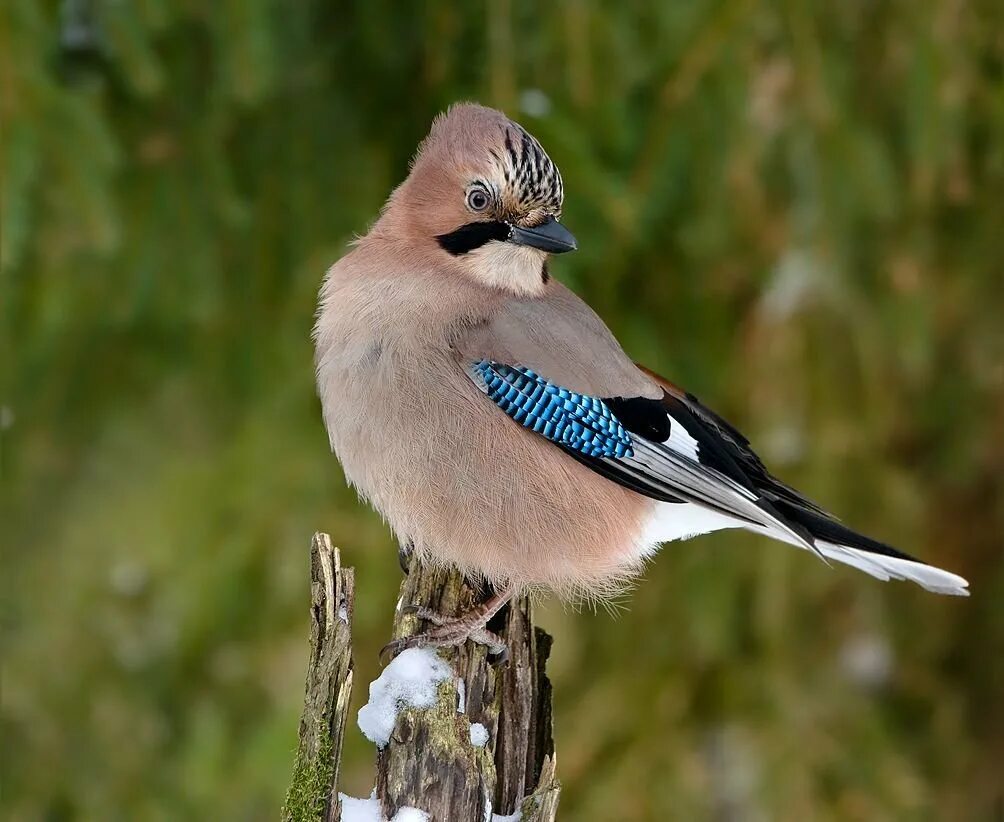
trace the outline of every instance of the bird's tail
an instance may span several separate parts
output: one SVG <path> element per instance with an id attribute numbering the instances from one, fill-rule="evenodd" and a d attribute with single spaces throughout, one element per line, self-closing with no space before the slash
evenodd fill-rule
<path id="1" fill-rule="evenodd" d="M 959 596 L 969 596 L 968 581 L 960 576 L 922 562 L 892 547 L 858 533 L 827 516 L 784 501 L 773 503 L 785 518 L 803 527 L 813 536 L 818 550 L 826 558 L 849 565 L 884 581 L 891 579 L 910 580 L 935 593 Z"/>

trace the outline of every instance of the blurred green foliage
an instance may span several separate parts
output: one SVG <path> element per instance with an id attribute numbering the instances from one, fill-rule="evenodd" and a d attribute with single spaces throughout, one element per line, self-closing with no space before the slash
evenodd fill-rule
<path id="1" fill-rule="evenodd" d="M 502 106 L 540 138 L 566 177 L 566 218 L 583 250 L 555 262 L 553 271 L 597 307 L 634 356 L 689 387 L 745 429 L 776 470 L 857 526 L 970 578 L 971 600 L 942 599 L 905 584 L 884 584 L 755 537 L 727 534 L 665 548 L 617 618 L 545 605 L 542 619 L 558 636 L 552 665 L 564 818 L 577 820 L 974 819 L 1001 812 L 1004 726 L 1004 5 L 994 1 L 847 2 L 696 0 L 668 3 L 360 2 L 5 0 L 0 6 L 3 372 L 0 393 L 3 487 L 3 806 L 8 820 L 274 820 L 291 769 L 305 660 L 310 532 L 328 529 L 358 573 L 358 702 L 376 671 L 399 579 L 393 544 L 377 517 L 354 500 L 329 452 L 314 392 L 309 334 L 320 276 L 374 217 L 436 112 L 460 98 Z M 372 785 L 372 748 L 353 732 L 347 744 L 344 789 L 360 796 Z"/>

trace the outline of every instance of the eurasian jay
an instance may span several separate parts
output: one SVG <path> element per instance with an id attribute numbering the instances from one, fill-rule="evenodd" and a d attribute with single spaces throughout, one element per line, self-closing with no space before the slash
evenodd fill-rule
<path id="1" fill-rule="evenodd" d="M 881 580 L 907 579 L 940 594 L 968 595 L 966 579 L 926 564 L 849 528 L 770 474 L 742 434 L 686 391 L 631 361 L 596 312 L 549 274 L 548 256 L 576 249 L 574 236 L 558 221 L 564 200 L 561 174 L 535 138 L 499 111 L 463 103 L 436 118 L 404 182 L 392 193 L 376 223 L 326 274 L 314 333 L 318 389 L 330 442 L 350 483 L 378 510 L 418 562 L 447 564 L 489 584 L 493 594 L 474 612 L 450 619 L 423 612 L 435 627 L 396 646 L 458 644 L 469 638 L 486 640 L 485 624 L 514 593 L 544 588 L 569 597 L 601 598 L 618 592 L 662 543 L 728 528 L 745 528 L 859 569 Z"/>

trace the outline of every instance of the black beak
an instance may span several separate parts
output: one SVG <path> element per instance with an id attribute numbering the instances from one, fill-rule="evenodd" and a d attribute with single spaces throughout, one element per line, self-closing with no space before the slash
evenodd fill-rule
<path id="1" fill-rule="evenodd" d="M 511 225 L 508 240 L 515 244 L 528 246 L 552 253 L 562 253 L 577 250 L 577 244 L 574 236 L 559 222 L 553 217 L 548 217 L 543 223 L 531 228 L 523 228 L 515 225 Z"/>

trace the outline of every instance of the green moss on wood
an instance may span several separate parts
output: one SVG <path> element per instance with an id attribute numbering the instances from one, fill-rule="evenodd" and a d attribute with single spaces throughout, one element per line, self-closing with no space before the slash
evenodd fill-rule
<path id="1" fill-rule="evenodd" d="M 327 728 L 321 722 L 316 729 L 316 737 L 319 741 L 319 749 L 314 757 L 305 756 L 302 752 L 298 753 L 282 813 L 283 822 L 323 822 L 327 805 L 328 796 L 334 773 L 334 743 Z"/>

